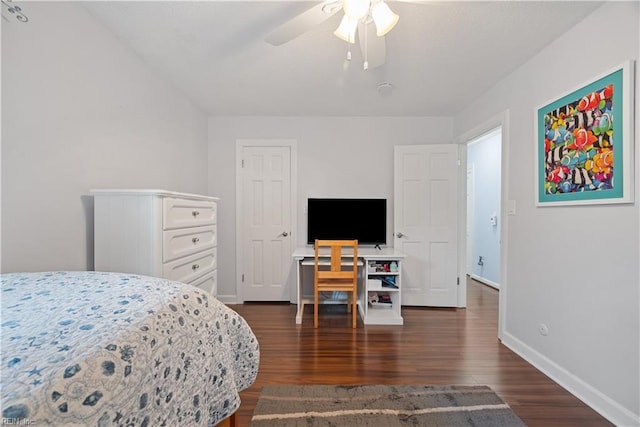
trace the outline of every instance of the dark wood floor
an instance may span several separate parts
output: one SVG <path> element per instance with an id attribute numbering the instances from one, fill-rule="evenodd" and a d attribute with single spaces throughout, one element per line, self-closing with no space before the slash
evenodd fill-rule
<path id="1" fill-rule="evenodd" d="M 570 427 L 611 426 L 605 419 L 499 342 L 497 336 L 498 291 L 469 279 L 468 284 L 468 307 L 464 309 L 403 308 L 404 326 L 364 326 L 360 318 L 357 329 L 351 329 L 345 306 L 321 306 L 319 329 L 313 330 L 313 306 L 306 306 L 302 325 L 295 325 L 295 305 L 258 303 L 230 306 L 247 320 L 258 338 L 261 348 L 261 363 L 258 376 L 253 386 L 241 393 L 242 402 L 237 419 L 240 427 L 248 426 L 262 386 L 284 384 L 398 384 L 445 385 L 449 384 L 472 385 L 481 384 L 489 386 L 508 403 L 519 417 L 529 426 L 566 426 Z"/>

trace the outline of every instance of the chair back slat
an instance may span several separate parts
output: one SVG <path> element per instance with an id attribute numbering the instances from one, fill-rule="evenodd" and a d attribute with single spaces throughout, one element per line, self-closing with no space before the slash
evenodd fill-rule
<path id="1" fill-rule="evenodd" d="M 353 274 L 352 271 L 326 271 L 320 270 L 319 273 L 319 278 L 322 279 L 347 279 L 349 280 L 353 278 Z"/>
<path id="2" fill-rule="evenodd" d="M 332 246 L 331 249 L 331 271 L 336 272 L 341 271 L 342 267 L 342 247 L 340 246 Z"/>

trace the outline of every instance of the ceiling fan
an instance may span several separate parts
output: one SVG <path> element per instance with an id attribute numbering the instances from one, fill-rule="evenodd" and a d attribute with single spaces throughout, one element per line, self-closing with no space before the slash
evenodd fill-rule
<path id="1" fill-rule="evenodd" d="M 367 70 L 384 64 L 386 53 L 386 45 L 384 36 L 395 26 L 399 18 L 383 0 L 326 0 L 293 18 L 275 30 L 266 37 L 265 41 L 276 46 L 286 43 L 327 20 L 341 10 L 345 13 L 339 26 L 334 32 L 337 37 L 351 44 L 355 43 L 356 33 L 364 61 L 363 68 Z M 347 60 L 351 60 L 351 51 L 348 49 Z"/>

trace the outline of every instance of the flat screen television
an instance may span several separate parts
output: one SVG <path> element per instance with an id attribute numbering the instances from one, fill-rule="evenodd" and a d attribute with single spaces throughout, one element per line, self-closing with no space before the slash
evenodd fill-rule
<path id="1" fill-rule="evenodd" d="M 307 231 L 307 243 L 312 244 L 318 239 L 357 239 L 360 245 L 386 245 L 386 234 L 387 212 L 386 199 L 344 198 L 308 198 Z"/>

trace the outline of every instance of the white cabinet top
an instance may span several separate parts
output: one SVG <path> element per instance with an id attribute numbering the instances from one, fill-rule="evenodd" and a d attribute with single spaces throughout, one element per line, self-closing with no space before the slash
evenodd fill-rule
<path id="1" fill-rule="evenodd" d="M 372 259 L 370 260 L 379 259 L 391 259 L 389 260 L 397 259 L 401 259 L 405 257 L 405 254 L 393 247 L 384 247 L 380 249 L 369 247 L 358 247 L 358 254 L 359 258 Z M 309 246 L 300 247 L 296 248 L 292 254 L 292 259 L 301 259 L 309 257 L 314 257 L 315 254 L 313 246 L 307 245 Z"/>
<path id="2" fill-rule="evenodd" d="M 112 196 L 116 195 L 141 196 L 148 196 L 171 197 L 198 200 L 218 201 L 220 198 L 195 194 L 170 191 L 161 189 L 93 189 L 89 192 L 95 196 Z"/>

